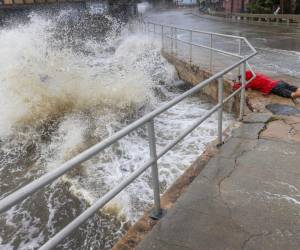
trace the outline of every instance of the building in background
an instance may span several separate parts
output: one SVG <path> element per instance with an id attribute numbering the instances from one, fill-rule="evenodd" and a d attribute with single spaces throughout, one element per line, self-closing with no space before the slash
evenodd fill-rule
<path id="1" fill-rule="evenodd" d="M 229 13 L 249 13 L 268 14 L 273 13 L 279 6 L 280 8 L 279 14 L 300 14 L 300 0 L 147 0 L 155 6 L 166 6 L 170 5 L 171 8 L 174 4 L 177 6 L 194 6 L 199 5 L 199 10 L 203 12 L 215 11 L 219 11 Z"/>
<path id="2" fill-rule="evenodd" d="M 198 0 L 199 6 L 199 10 L 203 12 L 216 11 L 224 11 L 223 2 L 225 0 Z"/>
<path id="3" fill-rule="evenodd" d="M 224 11 L 230 13 L 236 12 L 241 13 L 246 12 L 246 7 L 249 2 L 249 0 L 223 0 L 223 3 Z"/>
<path id="4" fill-rule="evenodd" d="M 251 5 L 255 5 L 256 3 L 256 8 L 258 8 L 260 14 L 261 13 L 274 13 L 275 10 L 278 9 L 278 14 L 295 14 L 296 10 L 296 5 L 298 0 L 271 0 L 265 1 L 267 0 L 262 0 L 258 1 L 258 0 L 255 1 L 251 0 Z"/>
<path id="5" fill-rule="evenodd" d="M 176 5 L 177 6 L 193 6 L 197 5 L 197 0 L 174 0 L 174 2 Z"/>
<path id="6" fill-rule="evenodd" d="M 280 0 L 280 4 L 279 5 L 281 9 L 282 10 L 278 13 L 291 14 L 296 14 L 296 13 L 300 14 L 300 9 L 298 13 L 297 8 L 297 7 L 300 8 L 300 0 Z"/>

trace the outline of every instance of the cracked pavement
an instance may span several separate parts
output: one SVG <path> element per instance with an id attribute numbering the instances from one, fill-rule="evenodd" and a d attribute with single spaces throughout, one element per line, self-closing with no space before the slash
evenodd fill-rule
<path id="1" fill-rule="evenodd" d="M 300 241 L 300 141 L 291 135 L 290 128 L 300 125 L 300 121 L 292 117 L 271 118 L 270 114 L 250 113 L 239 128 L 234 131 L 229 139 L 195 179 L 176 203 L 138 246 L 137 249 L 252 249 L 299 249 Z M 283 124 L 288 128 L 282 129 Z"/>

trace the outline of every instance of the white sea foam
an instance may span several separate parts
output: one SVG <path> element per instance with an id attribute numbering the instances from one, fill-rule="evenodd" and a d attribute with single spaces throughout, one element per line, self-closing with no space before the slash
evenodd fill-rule
<path id="1" fill-rule="evenodd" d="M 176 76 L 174 68 L 161 56 L 159 43 L 139 33 L 131 34 L 124 28 L 120 35 L 114 27 L 102 42 L 91 39 L 84 41 L 85 52 L 76 52 L 70 47 L 52 45 L 54 21 L 45 19 L 39 16 L 33 16 L 29 24 L 23 25 L 7 30 L 0 30 L 0 135 L 3 157 L 0 162 L 5 166 L 0 171 L 7 171 L 14 177 L 13 182 L 4 179 L 6 185 L 15 187 L 26 183 L 36 175 L 40 175 L 55 168 L 78 153 L 108 137 L 137 118 L 145 114 L 146 110 L 158 107 L 182 92 L 170 87 Z M 147 134 L 145 128 L 140 128 L 92 159 L 82 164 L 49 187 L 43 195 L 46 211 L 42 217 L 46 224 L 46 231 L 52 235 L 57 231 L 57 221 L 64 217 L 63 207 L 68 205 L 68 200 L 61 201 L 60 197 L 71 195 L 90 204 L 120 183 L 133 171 L 140 167 L 149 157 Z M 160 182 L 165 190 L 192 162 L 201 153 L 208 142 L 216 137 L 216 120 L 214 115 L 159 161 Z M 192 97 L 184 101 L 160 116 L 155 121 L 158 151 L 173 140 L 186 128 L 210 108 L 209 104 L 200 101 L 198 97 Z M 125 214 L 128 220 L 136 220 L 142 213 L 145 208 L 153 203 L 150 172 L 148 171 L 128 187 L 106 207 L 105 212 L 113 215 L 117 212 L 123 226 Z M 5 222 L 15 228 L 15 236 L 8 242 L 2 240 L 1 247 L 8 247 L 15 244 L 22 248 L 38 247 L 48 236 L 44 231 L 39 231 L 41 226 L 37 212 L 29 210 L 27 200 L 17 209 L 6 214 Z M 69 194 L 59 194 L 58 183 L 68 184 L 63 190 Z M 230 120 L 230 116 L 225 115 L 225 127 Z M 104 246 L 110 246 L 110 235 L 103 235 L 109 238 Z M 105 232 L 112 234 L 109 226 Z M 121 234 L 119 228 L 116 234 Z"/>

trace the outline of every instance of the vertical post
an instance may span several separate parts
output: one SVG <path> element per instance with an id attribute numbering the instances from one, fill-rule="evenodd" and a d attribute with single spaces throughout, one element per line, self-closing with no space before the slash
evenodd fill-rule
<path id="1" fill-rule="evenodd" d="M 213 58 L 213 53 L 212 49 L 213 45 L 213 36 L 214 35 L 210 34 L 210 72 L 212 75 L 213 71 L 212 73 L 213 69 L 213 65 L 212 64 Z"/>
<path id="2" fill-rule="evenodd" d="M 156 142 L 155 138 L 154 121 L 152 118 L 147 124 L 148 134 L 149 139 L 150 155 L 151 159 L 154 161 L 151 167 L 152 173 L 152 179 L 154 195 L 154 209 L 150 212 L 150 217 L 154 219 L 158 219 L 162 217 L 162 210 L 160 204 L 160 200 L 159 181 L 157 163 Z"/>
<path id="3" fill-rule="evenodd" d="M 171 43 L 171 54 L 173 54 L 173 29 L 174 28 L 170 27 L 170 31 Z"/>
<path id="4" fill-rule="evenodd" d="M 162 47 L 162 51 L 164 48 L 164 28 L 162 24 L 161 27 L 161 39 Z"/>
<path id="5" fill-rule="evenodd" d="M 177 57 L 177 50 L 178 52 L 177 47 L 177 29 L 175 26 L 174 31 L 174 36 L 175 42 L 174 40 L 175 44 L 175 54 Z"/>
<path id="6" fill-rule="evenodd" d="M 239 37 L 238 48 L 238 54 L 240 57 L 241 53 L 241 42 L 242 42 L 240 38 Z M 240 76 L 241 72 L 240 67 L 238 67 L 238 76 Z"/>
<path id="7" fill-rule="evenodd" d="M 190 30 L 189 43 L 190 41 L 189 54 L 189 59 L 191 65 L 192 63 L 192 40 L 193 42 L 192 30 Z"/>
<path id="8" fill-rule="evenodd" d="M 241 90 L 240 107 L 240 114 L 239 119 L 242 120 L 243 120 L 244 113 L 245 99 L 245 87 L 246 81 L 245 74 L 246 66 L 246 62 L 244 62 L 241 66 L 241 84 L 242 90 Z"/>
<path id="9" fill-rule="evenodd" d="M 240 57 L 241 53 L 241 49 L 242 41 L 240 37 L 239 39 L 238 50 L 238 54 Z"/>
<path id="10" fill-rule="evenodd" d="M 220 77 L 218 80 L 218 104 L 222 104 L 222 105 L 218 110 L 218 146 L 221 146 L 223 143 L 223 134 L 222 136 L 223 130 L 223 125 L 222 127 L 223 119 L 223 107 L 224 89 L 224 82 L 223 77 Z"/>
<path id="11" fill-rule="evenodd" d="M 154 31 L 153 32 L 155 36 L 156 30 L 156 24 L 153 24 L 153 27 Z"/>

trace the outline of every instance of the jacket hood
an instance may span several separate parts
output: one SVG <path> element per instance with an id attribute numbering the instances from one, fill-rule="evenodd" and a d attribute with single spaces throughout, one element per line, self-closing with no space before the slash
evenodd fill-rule
<path id="1" fill-rule="evenodd" d="M 251 79 L 253 76 L 252 72 L 249 70 L 247 70 L 246 73 L 246 79 L 247 81 Z"/>

